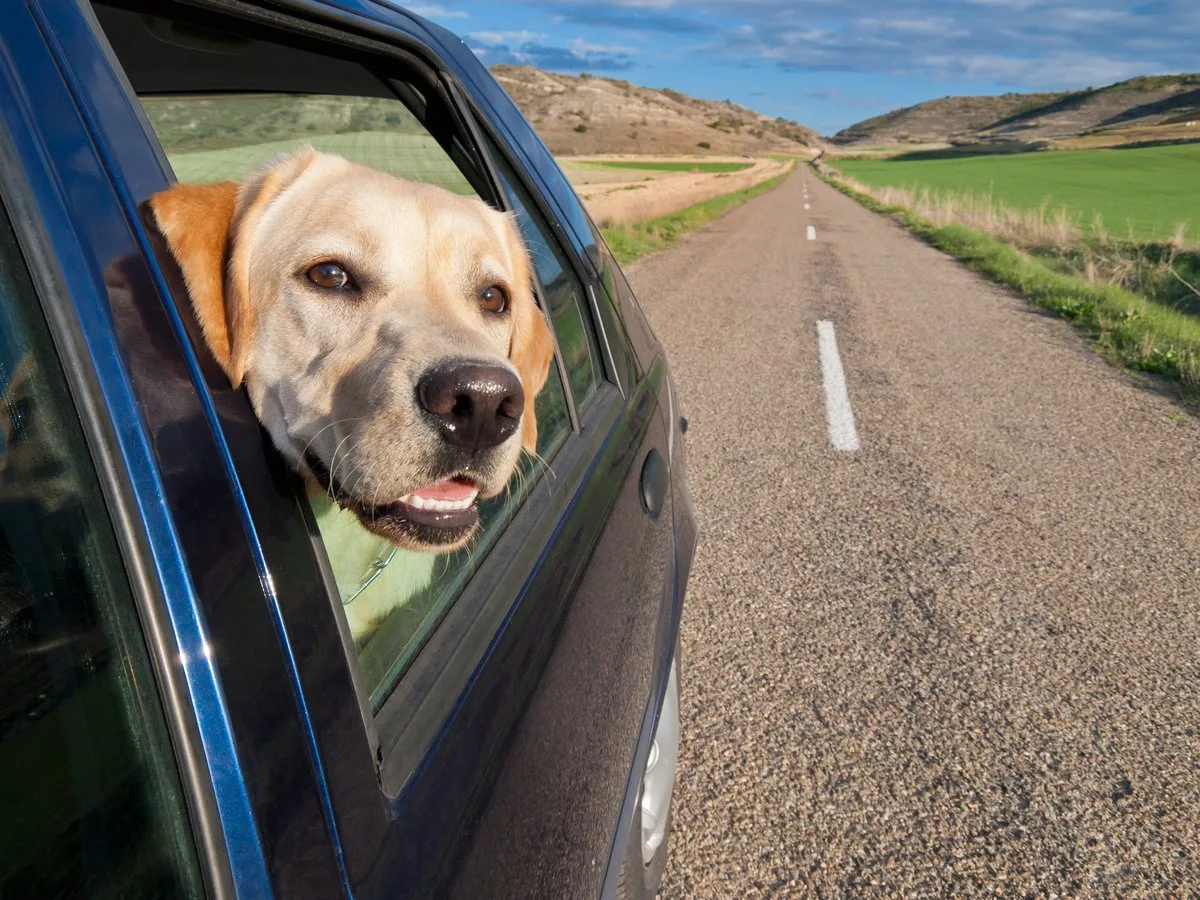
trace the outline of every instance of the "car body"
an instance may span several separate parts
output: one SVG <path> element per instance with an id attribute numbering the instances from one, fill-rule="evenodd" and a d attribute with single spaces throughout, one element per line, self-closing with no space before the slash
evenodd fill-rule
<path id="1" fill-rule="evenodd" d="M 661 873 L 677 738 L 677 623 L 698 532 L 686 483 L 680 419 L 665 357 L 623 276 L 557 165 L 505 92 L 458 38 L 404 10 L 366 0 L 80 4 L 8 0 L 0 43 L 0 385 L 0 796 L 7 861 L 0 866 L 2 896 L 517 897 L 653 896 Z M 194 109 L 235 110 L 271 98 L 270 116 L 237 113 L 257 153 L 305 110 L 352 95 L 369 82 L 361 109 L 401 101 L 393 115 L 421 139 L 421 166 L 440 146 L 474 192 L 518 214 L 551 268 L 540 272 L 539 295 L 557 330 L 556 443 L 477 549 L 450 564 L 427 616 L 382 664 L 350 640 L 332 562 L 300 483 L 269 446 L 243 392 L 231 388 L 205 348 L 178 273 L 146 213 L 146 200 L 173 182 L 173 166 L 227 163 L 245 149 L 223 126 L 201 140 Z M 375 146 L 350 124 L 325 142 Z M 173 127 L 175 146 L 202 147 L 173 157 L 156 135 Z"/>

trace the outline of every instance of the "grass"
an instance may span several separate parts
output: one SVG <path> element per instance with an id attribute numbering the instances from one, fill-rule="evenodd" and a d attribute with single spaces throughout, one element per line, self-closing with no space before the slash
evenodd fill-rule
<path id="1" fill-rule="evenodd" d="M 185 182 L 207 182 L 240 179 L 274 155 L 288 152 L 310 145 L 318 150 L 342 155 L 355 162 L 405 178 L 439 185 L 460 194 L 474 194 L 470 184 L 432 137 L 422 134 L 365 132 L 321 135 L 260 143 L 217 150 L 206 150 L 183 153 L 167 153 L 178 180 Z"/>
<path id="2" fill-rule="evenodd" d="M 949 254 L 993 280 L 1016 289 L 1034 305 L 1070 321 L 1094 339 L 1099 349 L 1109 358 L 1131 369 L 1157 374 L 1178 384 L 1181 399 L 1192 408 L 1200 408 L 1200 317 L 1191 314 L 1186 304 L 1171 306 L 1112 283 L 1090 281 L 1072 274 L 1063 256 L 1054 257 L 1046 247 L 1039 253 L 1029 253 L 998 237 L 958 222 L 938 224 L 905 205 L 885 202 L 820 171 L 817 175 L 870 209 L 891 216 L 933 246 Z M 1072 248 L 1059 248 L 1063 255 Z"/>
<path id="3" fill-rule="evenodd" d="M 634 223 L 601 228 L 604 239 L 620 264 L 624 265 L 650 253 L 664 249 L 672 244 L 683 234 L 700 227 L 718 217 L 731 208 L 773 189 L 787 177 L 785 173 L 748 188 L 721 195 L 674 213 Z"/>
<path id="4" fill-rule="evenodd" d="M 945 159 L 839 159 L 838 168 L 870 187 L 896 187 L 982 197 L 1020 210 L 1063 209 L 1068 220 L 1084 232 L 1117 234 L 1134 240 L 1167 240 L 1184 223 L 1200 241 L 1200 143 L 1144 148 L 986 155 Z"/>
<path id="5" fill-rule="evenodd" d="M 750 167 L 753 163 L 681 161 L 660 162 L 648 161 L 586 161 L 579 164 L 595 168 L 618 169 L 626 169 L 640 171 L 658 171 L 685 172 L 698 171 L 702 173 L 727 173 L 739 171 Z"/>

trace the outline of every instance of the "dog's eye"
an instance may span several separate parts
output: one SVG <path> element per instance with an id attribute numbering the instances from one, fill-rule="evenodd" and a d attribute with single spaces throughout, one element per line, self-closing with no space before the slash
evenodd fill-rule
<path id="1" fill-rule="evenodd" d="M 307 272 L 307 276 L 312 283 L 321 288 L 332 290 L 341 290 L 354 287 L 346 270 L 336 263 L 330 262 L 324 262 L 311 267 Z"/>
<path id="2" fill-rule="evenodd" d="M 484 310 L 494 313 L 504 313 L 508 306 L 508 297 L 504 289 L 497 285 L 492 285 L 480 291 L 478 296 L 480 304 Z"/>

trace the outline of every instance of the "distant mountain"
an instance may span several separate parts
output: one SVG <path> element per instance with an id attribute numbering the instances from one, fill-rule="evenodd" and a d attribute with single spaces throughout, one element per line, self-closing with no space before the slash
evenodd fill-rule
<path id="1" fill-rule="evenodd" d="M 790 120 L 766 116 L 729 101 L 700 100 L 668 89 L 643 88 L 621 80 L 589 75 L 574 76 L 548 73 L 532 67 L 498 65 L 491 70 L 556 155 L 612 154 L 710 154 L 763 156 L 773 152 L 802 154 L 823 144 L 816 132 Z"/>
<path id="2" fill-rule="evenodd" d="M 1083 145 L 1162 139 L 1200 139 L 1200 125 L 1187 126 L 1200 119 L 1200 73 L 1138 77 L 1104 87 L 1071 92 L 946 97 L 903 108 L 851 125 L 829 139 L 833 144 L 847 146 L 944 143 L 959 144 L 1017 143 L 1032 146 Z"/>

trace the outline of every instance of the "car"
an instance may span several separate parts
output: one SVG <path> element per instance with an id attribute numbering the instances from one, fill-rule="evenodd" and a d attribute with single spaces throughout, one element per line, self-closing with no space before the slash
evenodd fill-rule
<path id="1" fill-rule="evenodd" d="M 679 619 L 698 532 L 687 484 L 682 417 L 666 357 L 601 236 L 552 157 L 500 85 L 459 38 L 402 8 L 370 0 L 189 0 L 182 2 L 8 2 L 0 42 L 0 852 L 0 897 L 654 897 L 665 865 L 679 731 Z M 538 445 L 504 495 L 483 504 L 480 536 L 452 556 L 408 556 L 367 534 L 334 534 L 258 423 L 243 390 L 232 387 L 204 344 L 181 276 L 147 206 L 169 184 L 239 178 L 275 154 L 305 145 L 480 199 L 515 216 L 535 261 L 537 298 L 556 335 L 555 363 L 538 401 Z M 387 590 L 424 564 L 402 604 L 357 642 L 346 618 L 363 592 Z"/>

